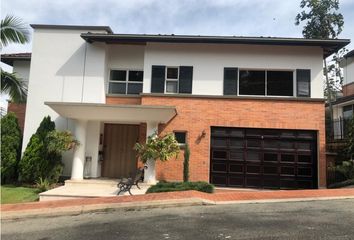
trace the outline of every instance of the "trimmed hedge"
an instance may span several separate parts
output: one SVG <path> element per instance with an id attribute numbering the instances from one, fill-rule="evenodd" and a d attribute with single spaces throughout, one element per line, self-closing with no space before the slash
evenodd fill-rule
<path id="1" fill-rule="evenodd" d="M 1 119 L 1 184 L 7 183 L 11 183 L 17 181 L 17 166 L 20 159 L 21 146 L 22 142 L 22 136 L 21 132 L 16 115 L 14 113 L 10 112 Z"/>
<path id="2" fill-rule="evenodd" d="M 148 189 L 146 193 L 147 193 L 168 192 L 194 190 L 209 193 L 213 193 L 214 189 L 213 185 L 206 182 L 198 181 L 200 182 L 160 182 L 153 186 L 152 186 Z"/>

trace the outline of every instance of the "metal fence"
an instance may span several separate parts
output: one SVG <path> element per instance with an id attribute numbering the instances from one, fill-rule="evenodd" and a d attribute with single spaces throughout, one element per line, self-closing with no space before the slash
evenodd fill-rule
<path id="1" fill-rule="evenodd" d="M 350 119 L 343 118 L 339 118 L 332 121 L 326 121 L 326 134 L 327 142 L 334 142 L 343 140 L 347 137 L 349 129 Z"/>

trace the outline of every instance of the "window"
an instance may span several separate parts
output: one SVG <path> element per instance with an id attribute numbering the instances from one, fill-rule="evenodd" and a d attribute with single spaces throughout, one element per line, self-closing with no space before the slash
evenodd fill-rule
<path id="1" fill-rule="evenodd" d="M 255 71 L 241 70 L 239 74 L 240 75 L 239 86 L 239 94 L 242 95 L 265 95 L 265 71 Z"/>
<path id="2" fill-rule="evenodd" d="M 179 144 L 184 145 L 186 144 L 186 132 L 174 132 L 175 138 Z"/>
<path id="3" fill-rule="evenodd" d="M 239 70 L 239 95 L 247 95 L 270 96 L 294 96 L 294 86 L 293 71 L 282 71 L 260 70 Z"/>
<path id="4" fill-rule="evenodd" d="M 167 67 L 166 76 L 166 93 L 178 93 L 178 86 L 179 72 L 179 68 L 177 67 Z"/>
<path id="5" fill-rule="evenodd" d="M 266 79 L 267 85 L 267 95 L 272 96 L 292 96 L 294 95 L 293 90 L 293 72 L 291 71 L 267 71 L 267 81 Z"/>
<path id="6" fill-rule="evenodd" d="M 349 119 L 353 116 L 354 110 L 354 105 L 347 105 L 349 106 L 344 106 L 343 109 L 343 118 L 348 119 Z"/>
<path id="7" fill-rule="evenodd" d="M 135 70 L 111 70 L 110 73 L 109 83 L 109 87 L 108 92 L 111 94 L 138 94 L 142 92 L 143 84 L 143 71 Z"/>

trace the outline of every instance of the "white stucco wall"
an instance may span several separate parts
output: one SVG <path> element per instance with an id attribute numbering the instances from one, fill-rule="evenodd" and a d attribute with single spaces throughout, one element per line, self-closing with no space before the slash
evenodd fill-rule
<path id="1" fill-rule="evenodd" d="M 29 90 L 28 94 L 24 136 L 22 149 L 24 150 L 31 136 L 37 129 L 44 116 L 50 115 L 55 122 L 58 130 L 69 130 L 74 132 L 75 126 L 72 120 L 66 119 L 61 117 L 47 106 L 43 103 L 47 101 L 64 102 L 80 102 L 105 103 L 105 91 L 104 86 L 106 63 L 106 44 L 87 44 L 80 36 L 83 30 L 59 30 L 35 29 L 33 36 L 33 40 L 31 66 L 29 80 Z M 70 175 L 72 156 L 72 152 L 64 154 L 63 159 L 65 166 L 64 175 Z M 86 149 L 91 149 L 95 146 L 90 146 L 90 142 Z M 86 136 L 92 136 L 89 131 Z"/>
<path id="2" fill-rule="evenodd" d="M 354 57 L 351 57 L 343 60 L 345 65 L 344 64 L 343 70 L 344 74 L 344 78 L 343 83 L 345 85 L 354 82 Z"/>
<path id="3" fill-rule="evenodd" d="M 29 77 L 30 71 L 30 61 L 14 61 L 13 64 L 13 72 L 15 72 L 19 78 L 23 81 L 28 84 Z"/>
<path id="4" fill-rule="evenodd" d="M 322 69 L 322 49 L 319 47 L 299 47 L 277 46 L 239 45 L 195 44 L 172 44 L 148 43 L 146 47 L 144 66 L 144 93 L 149 93 L 151 88 L 151 65 L 181 66 L 193 66 L 193 84 L 192 93 L 204 95 L 223 95 L 223 71 L 225 67 L 284 70 L 307 69 L 311 69 L 311 98 L 323 98 Z"/>

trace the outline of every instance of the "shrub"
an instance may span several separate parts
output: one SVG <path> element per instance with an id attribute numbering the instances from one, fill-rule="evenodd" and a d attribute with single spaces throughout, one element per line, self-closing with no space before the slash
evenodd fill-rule
<path id="1" fill-rule="evenodd" d="M 10 112 L 1 119 L 1 184 L 9 183 L 17 180 L 17 167 L 20 157 L 21 152 L 22 136 L 21 132 L 16 115 L 14 113 Z"/>
<path id="2" fill-rule="evenodd" d="M 198 181 L 200 182 L 160 182 L 155 185 L 150 187 L 147 191 L 146 193 L 147 193 L 168 192 L 194 190 L 208 193 L 212 193 L 214 191 L 214 187 L 213 185 L 206 182 Z"/>
<path id="3" fill-rule="evenodd" d="M 183 180 L 184 182 L 188 182 L 189 180 L 189 163 L 190 153 L 190 149 L 188 144 L 186 144 L 185 147 L 184 154 L 183 171 Z"/>
<path id="4" fill-rule="evenodd" d="M 334 183 L 329 185 L 328 188 L 339 188 L 347 186 L 354 185 L 354 179 L 348 179 L 350 180 L 341 181 L 343 182 Z"/>
<path id="5" fill-rule="evenodd" d="M 47 135 L 51 132 L 55 130 L 55 123 L 51 120 L 50 116 L 46 116 L 42 121 L 40 125 L 35 134 L 33 134 L 27 146 L 22 159 L 19 164 L 19 180 L 23 182 L 33 183 L 40 178 L 44 179 L 48 179 L 50 181 L 56 181 L 59 177 L 57 175 L 60 168 L 58 165 L 62 166 L 61 159 L 61 155 L 57 152 L 49 151 L 48 146 Z"/>
<path id="6" fill-rule="evenodd" d="M 36 183 L 36 188 L 40 191 L 38 192 L 43 192 L 49 190 L 50 188 L 50 181 L 48 179 L 44 179 L 40 177 L 38 181 Z"/>
<path id="7" fill-rule="evenodd" d="M 349 160 L 347 161 L 343 161 L 341 165 L 337 165 L 336 167 L 336 171 L 340 172 L 346 179 L 354 179 L 354 160 Z"/>
<path id="8" fill-rule="evenodd" d="M 149 136 L 147 141 L 146 144 L 142 144 L 138 143 L 135 144 L 134 148 L 137 152 L 140 159 L 143 163 L 145 163 L 150 159 L 155 160 L 166 161 L 173 157 L 177 157 L 177 156 L 179 152 L 179 146 L 174 136 L 174 134 L 170 133 L 164 136 L 159 136 L 155 133 L 150 136 Z"/>

